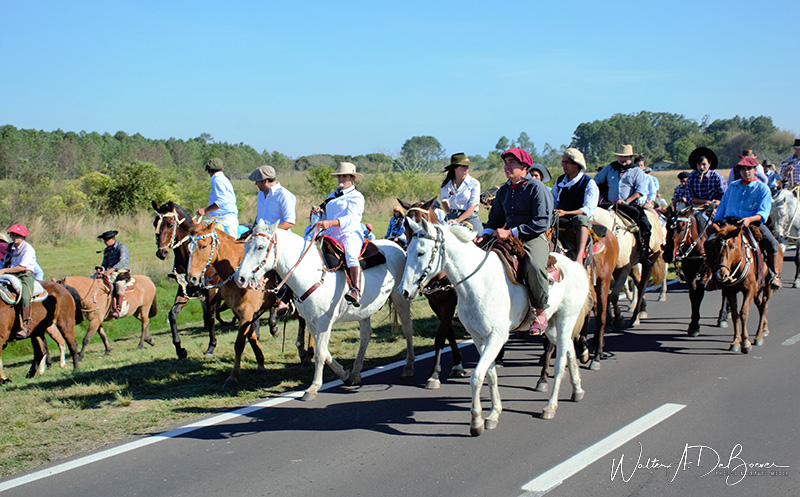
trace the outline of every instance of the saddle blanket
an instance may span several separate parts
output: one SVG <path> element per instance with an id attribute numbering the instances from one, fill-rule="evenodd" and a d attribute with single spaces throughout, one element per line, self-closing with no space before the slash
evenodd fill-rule
<path id="1" fill-rule="evenodd" d="M 6 303 L 10 305 L 15 305 L 18 301 L 22 286 L 22 284 L 16 276 L 8 274 L 0 275 L 0 298 Z M 40 302 L 47 298 L 48 294 L 41 285 L 39 281 L 35 281 L 33 291 L 32 302 Z"/>

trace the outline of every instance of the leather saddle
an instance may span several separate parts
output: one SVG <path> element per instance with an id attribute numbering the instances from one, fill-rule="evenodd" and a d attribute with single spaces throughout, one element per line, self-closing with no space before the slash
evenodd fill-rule
<path id="1" fill-rule="evenodd" d="M 585 247 L 583 247 L 584 255 L 584 266 L 590 265 L 590 258 L 602 253 L 606 248 L 603 240 L 608 232 L 607 228 L 598 222 L 592 221 L 592 227 L 588 228 L 589 234 L 589 238 Z M 568 220 L 559 220 L 559 231 L 569 235 L 564 237 L 559 236 L 558 245 L 554 250 L 560 253 L 563 251 L 566 255 L 572 253 L 571 259 L 575 260 L 574 255 L 576 251 L 576 233 L 572 226 L 567 224 Z"/>
<path id="2" fill-rule="evenodd" d="M 321 245 L 321 250 L 325 266 L 329 270 L 344 270 L 346 267 L 344 249 L 342 245 L 335 239 L 326 235 L 324 235 L 319 238 Z M 386 263 L 386 259 L 384 255 L 377 246 L 369 240 L 364 240 L 359 257 L 359 263 L 362 270 L 364 270 Z"/>
<path id="3" fill-rule="evenodd" d="M 496 239 L 491 246 L 491 250 L 498 254 L 503 264 L 509 279 L 521 285 L 525 285 L 525 276 L 524 272 L 519 270 L 521 260 L 525 255 L 524 247 L 521 241 L 517 238 L 512 236 L 508 241 Z M 549 254 L 547 265 L 548 276 L 550 283 L 562 281 L 563 277 L 563 272 L 557 263 L 555 257 Z"/>

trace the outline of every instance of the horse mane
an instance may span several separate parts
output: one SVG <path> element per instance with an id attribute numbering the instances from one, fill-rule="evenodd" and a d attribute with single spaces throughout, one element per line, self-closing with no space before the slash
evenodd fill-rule
<path id="1" fill-rule="evenodd" d="M 474 233 L 468 228 L 464 226 L 458 225 L 446 225 L 452 234 L 453 233 L 458 240 L 465 243 L 472 241 L 475 237 Z"/>

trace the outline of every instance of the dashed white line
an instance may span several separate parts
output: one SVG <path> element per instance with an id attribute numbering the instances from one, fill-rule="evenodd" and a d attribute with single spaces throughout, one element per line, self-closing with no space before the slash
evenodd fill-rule
<path id="1" fill-rule="evenodd" d="M 793 345 L 799 342 L 800 342 L 800 334 L 798 334 L 782 342 L 782 345 L 787 346 Z"/>

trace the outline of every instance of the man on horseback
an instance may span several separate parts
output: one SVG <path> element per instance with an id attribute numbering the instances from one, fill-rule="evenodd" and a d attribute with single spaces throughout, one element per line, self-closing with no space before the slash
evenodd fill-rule
<path id="1" fill-rule="evenodd" d="M 36 251 L 26 240 L 28 233 L 25 227 L 20 224 L 15 224 L 6 231 L 12 240 L 3 259 L 3 264 L 0 274 L 11 274 L 17 277 L 21 284 L 19 303 L 20 326 L 15 335 L 15 340 L 21 340 L 27 338 L 29 331 L 28 327 L 31 319 L 31 300 L 35 281 L 33 272 L 36 265 Z"/>
<path id="2" fill-rule="evenodd" d="M 593 179 L 600 189 L 601 193 L 606 189 L 606 202 L 601 201 L 600 206 L 607 206 L 613 205 L 615 209 L 635 221 L 639 228 L 641 247 L 640 262 L 646 262 L 649 258 L 650 253 L 649 249 L 652 227 L 644 211 L 643 205 L 650 190 L 650 180 L 646 173 L 640 168 L 633 164 L 634 155 L 632 144 L 620 145 L 615 153 L 617 159 L 599 171 Z"/>
<path id="3" fill-rule="evenodd" d="M 800 138 L 796 138 L 793 145 L 794 150 L 794 154 L 781 163 L 780 175 L 784 185 L 784 187 L 792 187 L 796 185 L 800 185 Z"/>
<path id="4" fill-rule="evenodd" d="M 758 229 L 763 234 L 759 245 L 765 255 L 765 259 L 770 273 L 769 285 L 774 289 L 781 289 L 780 273 L 782 268 L 783 258 L 780 248 L 775 238 L 766 225 L 766 220 L 769 214 L 772 199 L 768 186 L 764 182 L 756 180 L 756 169 L 759 164 L 755 157 L 745 156 L 736 164 L 741 179 L 732 182 L 725 193 L 713 218 L 715 223 L 722 223 L 728 218 L 738 219 L 738 224 L 744 227 L 750 226 L 754 229 Z M 710 253 L 709 249 L 713 246 L 716 237 L 712 236 L 705 243 L 706 253 Z"/>
<path id="5" fill-rule="evenodd" d="M 559 176 L 551 190 L 554 200 L 555 211 L 559 216 L 559 224 L 571 227 L 576 231 L 576 244 L 577 262 L 583 265 L 584 255 L 584 250 L 587 244 L 591 225 L 591 218 L 598 205 L 599 197 L 599 190 L 596 183 L 584 173 L 586 166 L 584 155 L 577 148 L 568 148 L 563 155 L 561 164 L 565 174 Z"/>
<path id="6" fill-rule="evenodd" d="M 672 203 L 675 207 L 676 211 L 682 210 L 685 207 L 689 200 L 688 195 L 688 188 L 687 183 L 688 173 L 681 171 L 678 175 L 679 184 L 675 187 L 672 199 Z"/>
<path id="7" fill-rule="evenodd" d="M 277 181 L 275 169 L 268 165 L 262 165 L 249 175 L 249 179 L 254 182 L 259 191 L 257 195 L 257 206 L 255 223 L 262 220 L 269 224 L 278 223 L 278 228 L 288 230 L 294 226 L 296 218 L 296 197 Z"/>
<path id="8" fill-rule="evenodd" d="M 349 291 L 345 295 L 345 299 L 355 307 L 360 307 L 361 292 L 360 287 L 361 268 L 358 260 L 364 240 L 361 228 L 361 221 L 365 203 L 363 195 L 355 189 L 355 181 L 363 180 L 363 175 L 356 172 L 356 166 L 348 162 L 341 162 L 337 171 L 331 174 L 338 179 L 339 187 L 318 207 L 312 208 L 312 213 L 324 211 L 323 219 L 316 224 L 321 228 L 326 230 L 332 228 L 326 233 L 340 243 L 344 248 L 347 270 L 346 274 L 349 287 Z"/>
<path id="9" fill-rule="evenodd" d="M 520 239 L 524 246 L 526 255 L 522 262 L 529 292 L 530 302 L 536 316 L 529 332 L 534 335 L 543 333 L 547 327 L 546 309 L 548 305 L 548 295 L 549 287 L 547 265 L 550 250 L 549 242 L 544 234 L 549 229 L 553 206 L 553 197 L 544 184 L 530 175 L 526 170 L 534 163 L 528 151 L 518 148 L 513 148 L 504 152 L 501 157 L 504 161 L 504 172 L 508 180 L 497 192 L 482 233 L 475 241 L 480 244 L 486 236 L 493 235 L 502 240 L 506 240 L 512 235 Z"/>
<path id="10" fill-rule="evenodd" d="M 227 177 L 223 174 L 223 162 L 221 158 L 212 158 L 206 162 L 204 166 L 210 177 L 211 188 L 207 207 L 197 209 L 197 215 L 211 217 L 217 221 L 217 226 L 223 229 L 227 234 L 236 238 L 238 237 L 238 210 L 235 193 L 232 185 Z"/>
<path id="11" fill-rule="evenodd" d="M 119 318 L 125 298 L 125 287 L 130 278 L 129 252 L 126 246 L 115 239 L 119 231 L 113 230 L 109 230 L 96 237 L 104 241 L 106 248 L 102 251 L 103 259 L 101 265 L 96 267 L 96 273 L 95 277 L 105 276 L 112 288 L 113 305 L 112 318 Z"/>

